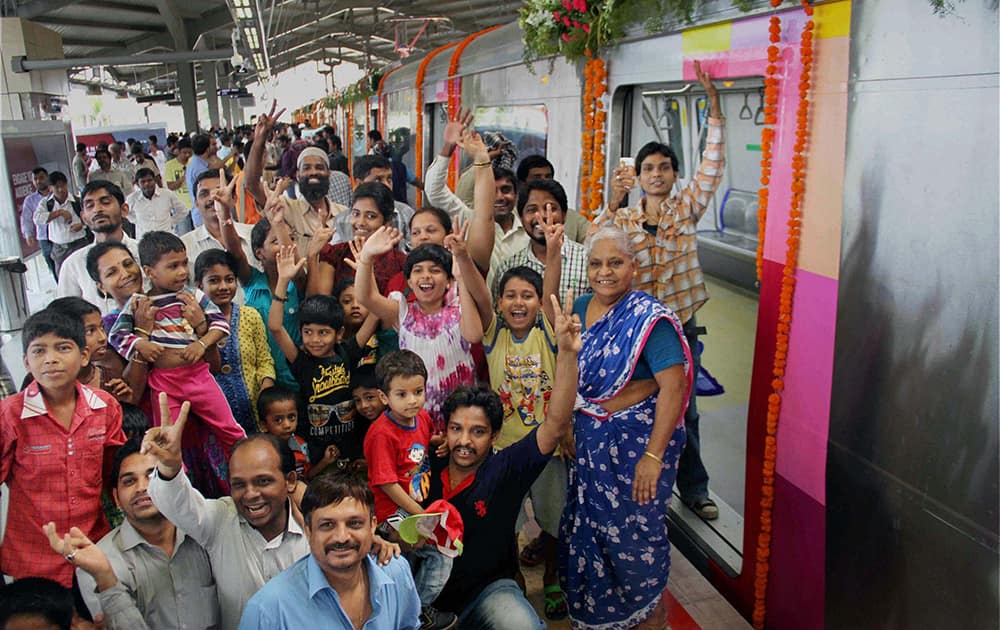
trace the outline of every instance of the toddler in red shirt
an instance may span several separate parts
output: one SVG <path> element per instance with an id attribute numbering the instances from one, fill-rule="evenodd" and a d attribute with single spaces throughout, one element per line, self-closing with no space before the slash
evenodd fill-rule
<path id="1" fill-rule="evenodd" d="M 421 502 L 425 500 L 430 486 L 430 449 L 443 445 L 443 435 L 432 435 L 432 418 L 424 408 L 427 371 L 422 359 L 413 351 L 402 350 L 389 353 L 378 362 L 376 370 L 382 401 L 388 408 L 369 428 L 364 441 L 364 454 L 368 463 L 369 483 L 374 493 L 376 517 L 380 524 L 394 525 L 407 516 L 424 513 Z M 423 623 L 429 627 L 447 627 L 457 618 L 454 614 L 437 611 L 431 606 L 445 586 L 451 571 L 452 559 L 440 553 L 434 545 L 425 545 L 410 552 L 406 556 L 414 567 L 414 578 L 421 602 Z"/>

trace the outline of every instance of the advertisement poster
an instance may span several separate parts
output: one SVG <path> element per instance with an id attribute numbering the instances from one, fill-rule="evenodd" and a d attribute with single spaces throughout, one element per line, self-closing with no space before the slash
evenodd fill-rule
<path id="1" fill-rule="evenodd" d="M 14 214 L 15 224 L 19 226 L 23 201 L 34 191 L 32 173 L 33 168 L 41 166 L 49 172 L 60 171 L 71 177 L 71 163 L 64 134 L 40 134 L 29 137 L 4 136 L 3 141 L 6 163 L 9 176 L 9 185 L 13 200 L 13 205 L 11 210 Z M 38 250 L 38 246 L 29 247 L 20 229 L 18 229 L 22 257 L 26 257 Z"/>
<path id="2" fill-rule="evenodd" d="M 148 151 L 149 136 L 153 135 L 157 137 L 158 144 L 162 147 L 166 146 L 166 123 L 151 123 L 144 125 L 137 125 L 82 129 L 78 130 L 75 135 L 75 143 L 81 142 L 87 145 L 87 154 L 93 156 L 98 144 L 102 142 L 109 144 L 118 141 L 125 142 L 130 138 L 140 141 Z"/>

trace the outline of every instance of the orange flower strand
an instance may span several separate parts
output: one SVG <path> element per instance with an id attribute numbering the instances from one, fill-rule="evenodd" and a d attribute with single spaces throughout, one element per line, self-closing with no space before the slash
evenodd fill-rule
<path id="1" fill-rule="evenodd" d="M 761 175 L 760 182 L 762 186 L 758 193 L 758 244 L 756 254 L 756 276 L 759 284 L 762 280 L 764 257 L 764 247 L 768 201 L 768 188 L 770 183 L 772 152 L 772 143 L 775 136 L 774 129 L 770 126 L 776 123 L 779 81 L 776 75 L 778 71 L 776 63 L 780 52 L 777 46 L 771 44 L 768 48 L 768 58 L 767 75 L 765 79 L 765 91 L 764 126 L 761 132 Z M 776 43 L 781 41 L 781 18 L 775 15 L 770 17 L 769 24 L 770 41 Z M 781 3 L 777 2 L 772 1 L 772 7 Z"/>
<path id="2" fill-rule="evenodd" d="M 761 494 L 760 528 L 758 534 L 755 564 L 753 622 L 755 630 L 764 630 L 766 615 L 766 604 L 774 497 L 774 476 L 776 468 L 778 423 L 780 416 L 785 371 L 791 327 L 795 279 L 800 244 L 802 207 L 805 188 L 805 159 L 803 152 L 808 145 L 809 131 L 809 96 L 811 81 L 808 62 L 812 57 L 812 38 L 813 22 L 811 18 L 804 25 L 800 45 L 800 58 L 802 62 L 802 75 L 799 85 L 799 101 L 797 113 L 796 141 L 792 161 L 793 172 L 791 204 L 787 226 L 788 230 L 786 256 L 782 275 L 777 329 L 773 367 L 772 393 L 768 396 L 768 405 Z M 807 15 L 812 16 L 812 7 L 803 0 Z M 766 194 L 761 198 L 766 201 Z"/>

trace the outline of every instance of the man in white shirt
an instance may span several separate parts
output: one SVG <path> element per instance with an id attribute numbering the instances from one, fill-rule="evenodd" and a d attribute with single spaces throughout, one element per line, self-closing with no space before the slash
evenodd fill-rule
<path id="1" fill-rule="evenodd" d="M 137 241 L 124 233 L 122 226 L 123 216 L 127 215 L 128 209 L 123 192 L 118 186 L 110 182 L 98 179 L 87 184 L 82 191 L 82 218 L 84 223 L 94 234 L 95 243 L 113 240 L 121 242 L 130 250 L 137 261 L 139 258 Z M 91 278 L 87 270 L 86 263 L 87 254 L 94 244 L 91 244 L 72 253 L 64 262 L 60 273 L 57 291 L 58 297 L 75 296 L 81 297 L 99 308 L 104 315 L 118 306 L 99 293 L 96 284 Z"/>
<path id="2" fill-rule="evenodd" d="M 232 449 L 229 464 L 231 496 L 218 499 L 205 499 L 191 484 L 182 467 L 180 436 L 187 419 L 187 403 L 184 404 L 175 424 L 171 424 L 169 410 L 165 409 L 163 425 L 146 432 L 142 450 L 154 455 L 158 461 L 147 490 L 154 504 L 164 516 L 196 541 L 208 552 L 215 577 L 223 630 L 236 630 L 245 604 L 263 585 L 309 552 L 308 542 L 298 521 L 294 518 L 291 498 L 297 483 L 294 457 L 286 444 L 266 433 L 256 434 L 238 442 Z M 164 395 L 160 407 L 167 407 Z"/>
<path id="3" fill-rule="evenodd" d="M 158 172 L 162 174 L 165 173 L 165 165 L 168 160 L 165 152 L 158 147 L 157 138 L 154 134 L 149 137 L 149 146 L 148 153 L 154 160 L 158 168 Z"/>
<path id="4" fill-rule="evenodd" d="M 446 185 L 448 165 L 452 155 L 462 138 L 462 133 L 471 122 L 471 115 L 466 113 L 460 120 L 449 122 L 445 127 L 443 147 L 428 169 L 425 178 L 425 193 L 429 204 L 445 211 L 455 219 L 471 220 L 468 236 L 470 254 L 481 269 L 496 269 L 505 260 L 529 245 L 530 239 L 515 211 L 517 196 L 516 174 L 506 169 L 494 168 L 486 155 L 486 159 L 475 163 L 473 169 L 488 168 L 493 171 L 496 192 L 493 207 L 493 243 L 483 242 L 479 230 L 488 218 L 472 211 Z M 475 151 L 485 150 L 485 144 L 479 139 Z"/>
<path id="5" fill-rule="evenodd" d="M 201 212 L 204 224 L 181 236 L 186 248 L 189 260 L 189 269 L 193 270 L 195 261 L 199 254 L 209 249 L 226 249 L 222 243 L 221 227 L 215 209 L 212 193 L 220 184 L 219 172 L 215 170 L 207 170 L 199 175 L 194 182 L 196 203 Z M 260 263 L 253 254 L 251 239 L 252 225 L 233 221 L 233 225 L 240 239 L 241 245 L 249 263 L 260 271 Z M 238 295 L 242 296 L 242 288 Z"/>
<path id="6" fill-rule="evenodd" d="M 176 194 L 167 189 L 157 187 L 155 174 L 151 169 L 142 168 L 137 171 L 135 183 L 139 188 L 127 197 L 126 202 L 130 209 L 131 219 L 136 226 L 136 239 L 141 240 L 143 234 L 150 231 L 165 231 L 170 232 L 186 218 L 190 211 Z"/>
<path id="7" fill-rule="evenodd" d="M 36 225 L 48 225 L 48 239 L 52 245 L 51 253 L 57 276 L 63 263 L 70 254 L 87 245 L 87 235 L 79 213 L 81 209 L 79 203 L 69 195 L 69 184 L 67 176 L 58 170 L 49 174 L 49 182 L 53 193 L 41 202 L 36 209 L 34 217 Z"/>

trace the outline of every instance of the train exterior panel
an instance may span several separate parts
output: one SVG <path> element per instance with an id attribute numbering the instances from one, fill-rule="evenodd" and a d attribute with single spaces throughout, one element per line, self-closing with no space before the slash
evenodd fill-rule
<path id="1" fill-rule="evenodd" d="M 817 4 L 806 190 L 791 331 L 779 426 L 766 605 L 768 628 L 996 626 L 997 616 L 997 275 L 997 3 L 973 1 L 957 4 L 959 16 L 934 17 L 929 6 L 909 0 L 840 1 Z M 716 198 L 716 212 L 703 221 L 702 252 L 716 251 L 746 265 L 758 236 L 752 221 L 759 169 L 744 104 L 756 113 L 756 94 L 767 64 L 768 9 L 742 14 L 725 2 L 706 2 L 691 25 L 655 36 L 640 34 L 608 51 L 610 106 L 606 171 L 641 145 L 642 91 L 687 94 L 675 100 L 680 127 L 661 126 L 685 152 L 685 168 L 697 166 L 700 109 L 692 62 L 700 58 L 722 90 L 729 137 L 727 179 Z M 770 395 L 791 196 L 791 170 L 800 74 L 799 39 L 806 18 L 799 9 L 781 11 L 783 51 L 780 94 L 747 425 L 746 489 L 741 566 L 724 566 L 710 553 L 694 558 L 717 587 L 750 619 L 758 574 L 765 424 Z M 514 24 L 486 33 L 468 45 L 458 64 L 463 105 L 484 109 L 541 105 L 547 116 L 546 151 L 571 199 L 579 202 L 582 67 L 559 59 L 535 61 L 533 74 L 521 63 L 521 30 Z M 428 64 L 423 85 L 414 86 L 416 61 L 389 76 L 383 86 L 388 121 L 416 119 L 414 93 L 423 89 L 423 157 L 427 165 L 440 146 L 453 50 L 444 51 Z M 733 241 L 719 238 L 729 190 L 736 190 L 743 224 Z"/>

